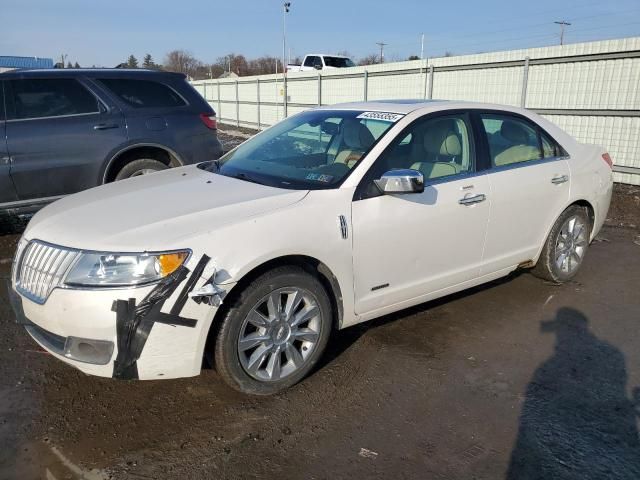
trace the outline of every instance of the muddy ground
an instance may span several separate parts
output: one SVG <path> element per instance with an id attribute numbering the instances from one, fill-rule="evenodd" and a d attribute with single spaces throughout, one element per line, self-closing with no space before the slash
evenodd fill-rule
<path id="1" fill-rule="evenodd" d="M 274 478 L 287 479 L 396 478 L 427 479 L 640 478 L 640 441 L 638 427 L 640 384 L 640 187 L 617 186 L 611 213 L 574 282 L 557 287 L 525 273 L 336 333 L 321 365 L 313 375 L 287 392 L 268 398 L 250 398 L 228 389 L 211 369 L 196 378 L 147 382 L 125 382 L 86 376 L 41 352 L 22 328 L 14 324 L 4 289 L 18 235 L 0 234 L 0 401 L 0 479 L 99 479 Z"/>

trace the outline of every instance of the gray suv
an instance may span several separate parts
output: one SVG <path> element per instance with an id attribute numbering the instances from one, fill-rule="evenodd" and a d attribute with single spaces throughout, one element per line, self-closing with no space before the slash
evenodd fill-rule
<path id="1" fill-rule="evenodd" d="M 16 214 L 29 213 L 62 196 L 106 183 L 173 167 L 215 159 L 221 155 L 221 145 L 218 139 L 215 113 L 210 106 L 188 83 L 183 74 L 143 70 L 101 69 L 21 70 L 0 74 L 0 213 Z"/>

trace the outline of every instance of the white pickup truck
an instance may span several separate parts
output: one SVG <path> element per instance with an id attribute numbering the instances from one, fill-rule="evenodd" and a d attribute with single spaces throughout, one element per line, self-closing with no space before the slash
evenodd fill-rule
<path id="1" fill-rule="evenodd" d="M 287 71 L 297 72 L 300 71 L 325 70 L 330 69 L 354 67 L 355 63 L 348 57 L 339 55 L 315 54 L 307 54 L 304 59 L 301 65 L 287 65 Z"/>

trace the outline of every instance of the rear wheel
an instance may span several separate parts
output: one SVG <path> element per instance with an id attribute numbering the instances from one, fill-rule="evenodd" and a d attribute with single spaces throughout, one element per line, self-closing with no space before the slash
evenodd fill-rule
<path id="1" fill-rule="evenodd" d="M 318 279 L 298 267 L 280 267 L 266 273 L 251 282 L 233 302 L 220 324 L 215 344 L 215 361 L 216 369 L 223 379 L 233 388 L 246 393 L 261 395 L 272 394 L 292 386 L 306 376 L 315 365 L 325 349 L 330 333 L 332 321 L 331 303 L 326 291 Z"/>
<path id="2" fill-rule="evenodd" d="M 125 165 L 118 173 L 115 179 L 116 181 L 152 173 L 170 168 L 160 161 L 154 159 L 142 158 L 133 161 Z"/>
<path id="3" fill-rule="evenodd" d="M 575 276 L 581 265 L 588 249 L 591 230 L 591 224 L 589 216 L 584 207 L 575 205 L 566 209 L 556 221 L 546 241 L 539 259 L 532 272 L 538 277 L 558 283 L 566 282 Z"/>

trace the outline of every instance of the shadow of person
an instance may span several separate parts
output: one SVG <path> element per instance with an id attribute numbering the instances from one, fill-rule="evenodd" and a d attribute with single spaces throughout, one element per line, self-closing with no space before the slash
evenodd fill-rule
<path id="1" fill-rule="evenodd" d="M 513 450 L 506 478 L 510 480 L 549 479 L 640 479 L 640 446 L 634 404 L 626 395 L 627 375 L 624 356 L 617 348 L 599 339 L 589 330 L 587 318 L 579 311 L 569 308 L 561 308 L 554 320 L 541 323 L 541 332 L 554 332 L 557 339 L 553 356 L 539 366 L 527 388 L 525 402 L 521 413 L 518 437 Z"/>

